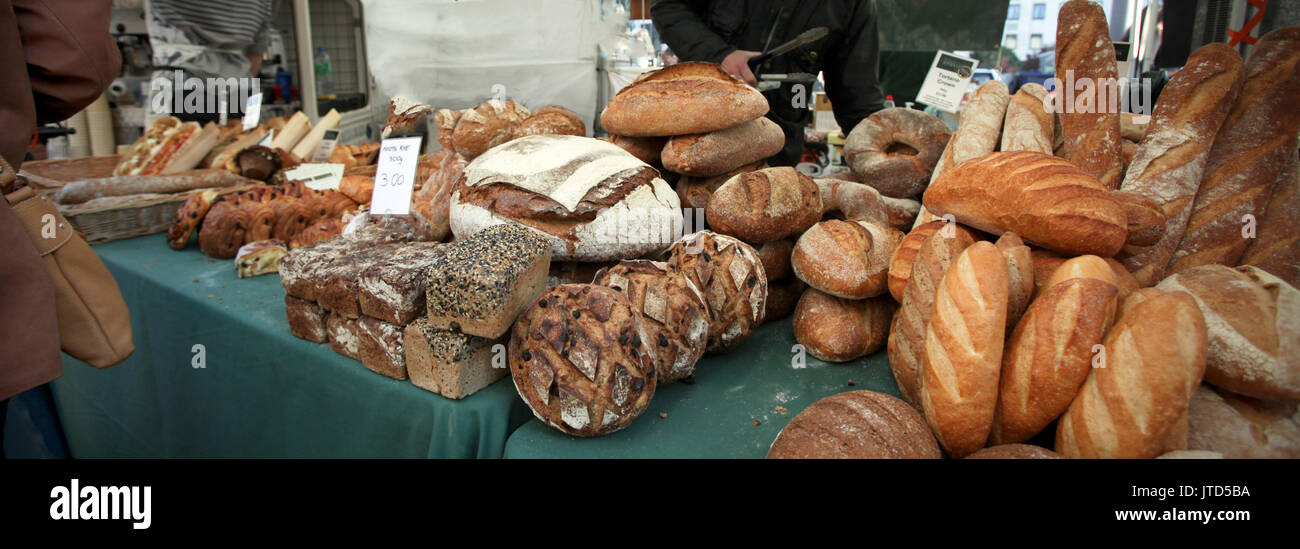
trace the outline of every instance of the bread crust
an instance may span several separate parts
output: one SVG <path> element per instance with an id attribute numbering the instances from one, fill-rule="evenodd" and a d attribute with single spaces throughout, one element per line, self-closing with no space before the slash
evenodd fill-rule
<path id="1" fill-rule="evenodd" d="M 820 459 L 843 458 L 874 459 L 886 458 L 903 459 L 937 459 L 941 457 L 939 448 L 920 414 L 898 399 L 886 394 L 867 391 L 853 391 L 824 398 L 813 404 L 790 421 L 777 437 L 767 455 L 768 459 Z"/>
<path id="2" fill-rule="evenodd" d="M 1088 0 L 1071 0 L 1060 6 L 1056 38 L 1055 75 L 1065 81 L 1079 82 L 1089 78 L 1093 84 L 1094 94 L 1089 98 L 1086 86 L 1083 94 L 1073 105 L 1067 105 L 1060 111 L 1065 157 L 1098 180 L 1105 189 L 1116 189 L 1120 184 L 1121 150 L 1120 119 L 1118 108 L 1112 109 L 1109 103 L 1113 100 L 1118 105 L 1118 97 L 1100 97 L 1103 83 L 1118 82 L 1116 56 L 1104 12 L 1100 5 Z M 1117 85 L 1109 91 L 1118 91 Z"/>
<path id="3" fill-rule="evenodd" d="M 862 300 L 853 300 L 835 297 L 811 288 L 803 293 L 794 312 L 793 327 L 796 340 L 815 358 L 829 362 L 847 362 L 875 352 L 883 347 L 887 338 L 890 322 L 897 305 L 893 300 L 886 296 Z"/>
<path id="4" fill-rule="evenodd" d="M 789 167 L 777 167 L 737 175 L 722 185 L 710 198 L 706 211 L 707 224 L 715 231 L 733 236 L 750 243 L 762 243 L 786 238 L 802 233 L 820 219 L 823 207 L 818 186 L 813 180 Z"/>
<path id="5" fill-rule="evenodd" d="M 708 133 L 676 136 L 669 138 L 664 146 L 660 157 L 663 165 L 669 171 L 695 177 L 710 177 L 725 174 L 743 166 L 763 160 L 781 151 L 785 144 L 785 137 L 780 127 L 770 119 L 760 117 L 733 127 Z"/>
<path id="6" fill-rule="evenodd" d="M 686 62 L 643 74 L 612 97 L 601 116 L 601 127 L 613 134 L 638 137 L 697 134 L 730 128 L 764 115 L 769 109 L 766 98 L 755 89 L 726 73 L 716 63 Z"/>
<path id="7" fill-rule="evenodd" d="M 886 196 L 902 198 L 915 197 L 922 192 L 952 135 L 951 129 L 935 116 L 918 110 L 895 107 L 877 111 L 855 126 L 845 139 L 844 150 L 847 164 L 862 181 Z"/>

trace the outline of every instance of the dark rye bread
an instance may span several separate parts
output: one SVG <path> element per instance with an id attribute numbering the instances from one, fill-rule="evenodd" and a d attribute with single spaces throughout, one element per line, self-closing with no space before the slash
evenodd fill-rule
<path id="1" fill-rule="evenodd" d="M 280 278 L 286 294 L 308 301 L 316 302 L 315 289 L 319 271 L 327 267 L 334 261 L 346 255 L 349 243 L 344 239 L 337 238 L 320 242 L 310 246 L 291 250 L 281 260 L 279 270 Z"/>
<path id="2" fill-rule="evenodd" d="M 702 293 L 688 278 L 665 263 L 646 260 L 626 260 L 602 270 L 594 278 L 593 283 L 611 288 L 624 294 L 635 311 L 641 315 L 641 321 L 647 344 L 653 348 L 652 357 L 661 385 L 688 377 L 694 373 L 696 363 L 705 351 L 709 329 L 709 315 Z"/>
<path id="3" fill-rule="evenodd" d="M 508 361 L 516 390 L 538 419 L 550 426 L 570 435 L 586 437 L 604 435 L 626 427 L 648 407 L 657 385 L 652 346 L 644 334 L 640 317 L 621 293 L 606 287 L 588 284 L 573 284 L 553 287 L 540 295 L 514 325 L 508 344 Z"/>
<path id="4" fill-rule="evenodd" d="M 327 334 L 332 349 L 337 353 L 359 360 L 361 355 L 361 348 L 363 337 L 358 319 L 345 317 L 337 314 L 327 313 L 326 320 Z"/>
<path id="5" fill-rule="evenodd" d="M 449 247 L 444 255 L 435 259 L 430 266 L 426 294 L 426 303 L 429 322 L 436 329 L 457 330 L 467 334 L 494 339 L 505 333 L 515 319 L 543 289 L 549 268 L 551 249 L 545 240 L 526 228 L 515 224 L 491 226 Z"/>
<path id="6" fill-rule="evenodd" d="M 425 301 L 425 285 L 431 265 L 434 259 L 445 254 L 446 244 L 430 242 L 418 242 L 404 245 L 393 251 L 392 255 L 381 259 L 360 273 L 357 282 L 360 311 L 366 315 L 398 325 L 406 325 L 426 312 Z"/>
<path id="7" fill-rule="evenodd" d="M 762 116 L 769 110 L 767 100 L 760 92 L 728 74 L 717 64 L 697 62 L 686 62 L 645 73 L 617 93 L 609 102 L 601 116 L 601 126 L 612 134 L 630 136 L 671 136 L 702 133 L 729 128 Z"/>
<path id="8" fill-rule="evenodd" d="M 412 384 L 447 398 L 462 399 L 489 385 L 507 374 L 505 355 L 501 356 L 499 365 L 493 363 L 497 345 L 504 349 L 505 338 L 490 339 L 467 335 L 460 332 L 433 328 L 426 319 L 421 318 L 406 326 L 403 340 L 407 372 Z"/>
<path id="9" fill-rule="evenodd" d="M 403 327 L 372 318 L 363 316 L 357 321 L 358 330 L 361 336 L 359 351 L 359 358 L 367 369 L 394 379 L 405 380 L 407 376 L 403 343 Z"/>
<path id="10" fill-rule="evenodd" d="M 810 406 L 789 422 L 774 441 L 767 455 L 771 459 L 937 459 L 942 457 L 937 442 L 920 414 L 902 401 L 890 395 L 869 391 L 853 391 L 824 398 Z"/>
<path id="11" fill-rule="evenodd" d="M 291 333 L 296 337 L 323 344 L 328 338 L 325 319 L 326 314 L 316 303 L 300 299 L 286 294 L 285 299 L 286 314 Z"/>
<path id="12" fill-rule="evenodd" d="M 359 291 L 358 280 L 361 273 L 394 253 L 401 245 L 392 243 L 368 245 L 358 241 L 352 241 L 353 246 L 347 249 L 342 255 L 316 271 L 316 284 L 313 292 L 319 305 L 327 311 L 350 318 L 357 318 L 361 313 L 358 296 Z"/>
<path id="13" fill-rule="evenodd" d="M 703 134 L 676 136 L 669 139 L 662 152 L 661 158 L 665 169 L 676 173 L 698 177 L 709 177 L 724 174 L 743 166 L 765 159 L 781 151 L 785 143 L 784 133 L 776 123 L 769 119 L 761 117 L 734 127 Z"/>

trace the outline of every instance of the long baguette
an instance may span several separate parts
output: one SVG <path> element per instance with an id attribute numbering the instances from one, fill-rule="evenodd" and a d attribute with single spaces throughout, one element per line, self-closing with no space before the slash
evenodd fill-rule
<path id="1" fill-rule="evenodd" d="M 54 199 L 60 204 L 79 204 L 96 198 L 151 193 L 173 193 L 202 188 L 220 188 L 250 182 L 225 170 L 213 169 L 195 171 L 182 175 L 131 176 L 118 176 L 83 180 L 70 183 L 59 190 Z"/>
<path id="2" fill-rule="evenodd" d="M 962 108 L 957 129 L 953 134 L 931 175 L 930 184 L 934 183 L 943 173 L 965 162 L 992 153 L 997 149 L 1010 97 L 1008 88 L 1001 81 L 993 80 L 980 85 Z M 913 227 L 934 220 L 923 207 Z"/>
<path id="3" fill-rule="evenodd" d="M 1116 189 L 1120 183 L 1121 149 L 1120 118 L 1117 106 L 1118 98 L 1112 96 L 1118 93 L 1117 76 L 1116 56 L 1103 8 L 1091 0 L 1070 0 L 1060 7 L 1056 38 L 1055 75 L 1068 85 L 1091 81 L 1091 93 L 1085 85 L 1076 97 L 1075 90 L 1062 90 L 1057 99 L 1074 97 L 1073 104 L 1063 105 L 1061 117 L 1065 157 L 1096 178 L 1108 189 Z"/>
<path id="4" fill-rule="evenodd" d="M 1256 239 L 1249 244 L 1240 263 L 1244 265 L 1254 265 L 1284 280 L 1293 286 L 1300 287 L 1300 231 L 1295 227 L 1296 220 L 1300 219 L 1300 158 L 1293 158 L 1288 168 L 1278 180 L 1269 203 L 1257 227 Z"/>
<path id="5" fill-rule="evenodd" d="M 1263 214 L 1274 185 L 1297 153 L 1297 134 L 1300 130 L 1300 110 L 1295 103 L 1300 95 L 1300 27 L 1288 27 L 1267 33 L 1254 47 L 1245 65 L 1245 80 L 1239 98 L 1216 137 L 1185 233 L 1164 275 L 1174 274 L 1199 265 L 1214 263 L 1236 266 L 1250 240 L 1243 237 L 1243 224 Z"/>
<path id="6" fill-rule="evenodd" d="M 1044 101 L 1047 96 L 1047 90 L 1040 84 L 1032 83 L 1023 86 L 1010 99 L 1003 124 L 1000 151 L 1030 151 L 1053 154 L 1054 116 L 1044 108 Z"/>
<path id="7" fill-rule="evenodd" d="M 1118 258 L 1143 286 L 1150 286 L 1159 281 L 1182 236 L 1192 211 L 1191 204 L 1196 194 L 1215 138 L 1241 88 L 1242 82 L 1242 60 L 1237 52 L 1223 43 L 1213 43 L 1196 50 L 1183 69 L 1177 72 L 1165 87 L 1120 190 L 1154 198 L 1165 216 L 1165 223 L 1161 238 L 1153 245 L 1143 246 L 1128 242 Z"/>

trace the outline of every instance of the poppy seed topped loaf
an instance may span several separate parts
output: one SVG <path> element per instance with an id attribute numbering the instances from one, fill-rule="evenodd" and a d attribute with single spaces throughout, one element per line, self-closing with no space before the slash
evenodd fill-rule
<path id="1" fill-rule="evenodd" d="M 535 232 L 516 224 L 493 225 L 447 248 L 446 254 L 435 259 L 430 266 L 426 295 L 429 325 L 439 329 L 454 330 L 481 337 L 497 338 L 506 332 L 514 320 L 544 288 L 550 264 L 551 248 L 547 241 Z"/>

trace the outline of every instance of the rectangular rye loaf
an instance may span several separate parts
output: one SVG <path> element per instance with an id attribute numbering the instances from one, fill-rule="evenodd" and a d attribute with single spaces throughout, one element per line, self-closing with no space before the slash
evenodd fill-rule
<path id="1" fill-rule="evenodd" d="M 397 248 L 391 256 L 382 259 L 360 273 L 357 282 L 360 309 L 363 314 L 397 325 L 406 325 L 425 312 L 425 287 L 432 261 L 445 253 L 445 246 L 439 243 L 417 242 Z"/>
<path id="2" fill-rule="evenodd" d="M 326 323 L 326 314 L 316 303 L 286 295 L 285 300 L 286 314 L 291 333 L 297 337 L 318 343 L 325 343 L 328 338 Z"/>
<path id="3" fill-rule="evenodd" d="M 504 338 L 490 339 L 467 335 L 459 332 L 434 328 L 424 319 L 419 319 L 406 326 L 404 341 L 407 372 L 414 385 L 451 399 L 462 399 L 478 391 L 508 374 L 503 347 L 500 367 L 494 367 L 493 360 L 494 347 L 503 342 Z"/>
<path id="4" fill-rule="evenodd" d="M 407 374 L 403 342 L 404 338 L 403 327 L 369 317 L 362 316 L 356 321 L 360 336 L 359 349 L 359 358 L 367 369 L 394 379 L 403 380 L 407 378 Z"/>
<path id="5" fill-rule="evenodd" d="M 358 280 L 362 272 L 393 254 L 400 245 L 394 244 L 370 244 L 355 240 L 344 255 L 318 269 L 315 287 L 313 292 L 319 305 L 330 312 L 352 318 L 356 318 L 361 314 L 358 296 L 359 292 Z"/>

